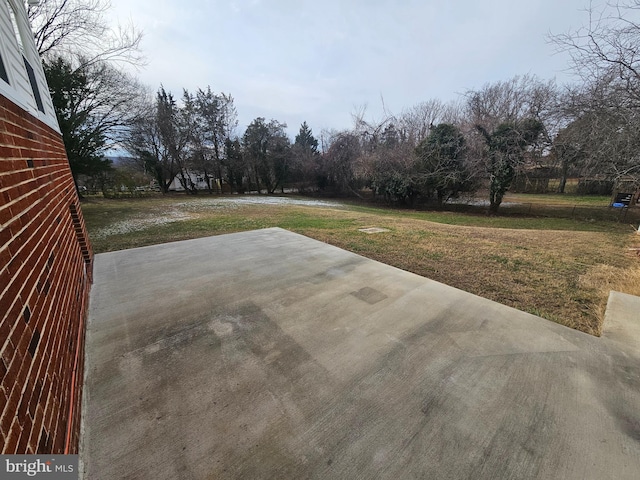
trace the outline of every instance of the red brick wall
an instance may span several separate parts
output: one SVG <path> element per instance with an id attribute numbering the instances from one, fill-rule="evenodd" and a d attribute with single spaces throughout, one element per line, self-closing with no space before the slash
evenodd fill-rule
<path id="1" fill-rule="evenodd" d="M 62 140 L 59 134 L 0 95 L 0 426 L 0 451 L 5 454 L 22 453 L 63 453 L 67 443 L 70 453 L 77 453 L 84 351 L 84 327 L 92 269 L 92 254 Z"/>

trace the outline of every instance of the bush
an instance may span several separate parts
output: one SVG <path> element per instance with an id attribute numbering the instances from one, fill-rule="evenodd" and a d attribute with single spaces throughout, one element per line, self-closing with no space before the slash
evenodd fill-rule
<path id="1" fill-rule="evenodd" d="M 611 195 L 613 191 L 614 183 L 615 182 L 607 180 L 585 179 L 580 179 L 577 188 L 577 194 L 582 195 Z"/>

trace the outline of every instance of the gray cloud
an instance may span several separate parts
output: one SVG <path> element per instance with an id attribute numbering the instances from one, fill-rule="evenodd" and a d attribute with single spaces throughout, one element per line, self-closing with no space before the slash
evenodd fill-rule
<path id="1" fill-rule="evenodd" d="M 452 99 L 468 89 L 518 74 L 532 73 L 544 78 L 557 77 L 560 82 L 568 80 L 566 56 L 553 55 L 554 47 L 546 42 L 548 31 L 558 33 L 577 28 L 586 21 L 585 0 L 538 0 L 534 2 L 516 2 L 512 0 L 450 1 L 327 0 L 320 2 L 276 0 L 226 1 L 112 0 L 114 18 L 130 19 L 145 32 L 143 47 L 148 59 L 148 66 L 137 74 L 154 89 L 161 84 L 179 96 L 183 88 L 210 87 L 233 94 L 240 116 L 240 131 L 257 115 L 289 123 L 290 132 L 295 132 L 303 119 L 315 129 L 348 127 L 353 106 L 368 104 L 372 115 L 380 114 L 382 95 L 388 108 L 396 112 L 429 98 Z"/>

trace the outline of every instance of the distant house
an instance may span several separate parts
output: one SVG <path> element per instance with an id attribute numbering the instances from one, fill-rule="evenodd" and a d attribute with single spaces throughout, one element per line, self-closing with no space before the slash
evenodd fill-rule
<path id="1" fill-rule="evenodd" d="M 207 179 L 204 174 L 190 171 L 180 173 L 174 178 L 169 187 L 169 191 L 185 191 L 185 184 L 189 189 L 204 190 L 209 189 L 210 186 L 208 182 L 215 182 L 210 177 Z M 211 186 L 213 189 L 217 188 L 216 184 Z"/>
<path id="2" fill-rule="evenodd" d="M 25 4 L 22 0 L 0 0 L 0 358 L 0 441 L 0 450 L 5 454 L 78 453 L 83 372 L 85 319 L 91 282 L 93 256 L 63 142 L 40 59 L 29 24 Z"/>
<path id="3" fill-rule="evenodd" d="M 169 187 L 169 191 L 182 192 L 186 191 L 187 189 L 194 190 L 209 190 L 215 193 L 227 193 L 231 192 L 231 189 L 227 183 L 221 183 L 220 180 L 210 175 L 194 171 L 186 171 L 185 173 L 180 173 L 174 178 Z"/>

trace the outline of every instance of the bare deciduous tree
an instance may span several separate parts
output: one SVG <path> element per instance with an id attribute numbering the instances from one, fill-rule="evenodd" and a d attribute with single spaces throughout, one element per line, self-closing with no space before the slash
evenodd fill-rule
<path id="1" fill-rule="evenodd" d="M 142 57 L 139 48 L 141 34 L 132 26 L 111 28 L 106 14 L 111 4 L 106 0 L 48 0 L 28 5 L 28 15 L 32 25 L 37 49 L 44 60 L 44 66 L 57 115 L 75 178 L 80 174 L 89 175 L 108 169 L 109 163 L 104 157 L 105 152 L 117 144 L 140 111 L 135 105 L 142 96 L 140 84 L 117 64 L 125 62 L 137 65 L 141 63 Z"/>
<path id="2" fill-rule="evenodd" d="M 46 57 L 53 54 L 59 56 L 80 55 L 87 64 L 102 61 L 118 61 L 138 65 L 142 63 L 143 57 L 139 48 L 143 34 L 132 25 L 119 25 L 113 28 L 104 14 L 112 7 L 108 0 L 46 0 L 34 5 L 28 4 L 28 16 L 33 28 L 36 46 L 40 55 Z"/>
<path id="3" fill-rule="evenodd" d="M 179 179 L 184 189 L 188 192 L 194 192 L 195 188 L 189 174 L 189 158 L 187 147 L 191 137 L 191 128 L 193 127 L 184 111 L 180 108 L 170 92 L 161 87 L 153 100 L 147 97 L 145 106 L 142 110 L 136 121 L 127 131 L 128 135 L 123 145 L 133 155 L 140 160 L 146 170 L 152 172 L 163 192 L 167 193 L 171 184 L 175 178 Z"/>
<path id="4" fill-rule="evenodd" d="M 237 113 L 231 95 L 222 93 L 216 95 L 208 86 L 206 90 L 198 89 L 196 94 L 191 94 L 185 89 L 183 97 L 183 113 L 191 126 L 190 151 L 192 167 L 203 175 L 210 191 L 213 189 L 212 181 L 220 188 L 224 178 L 223 167 L 225 151 L 225 143 L 232 135 L 237 123 Z"/>
<path id="5" fill-rule="evenodd" d="M 557 115 L 557 104 L 558 92 L 554 81 L 543 81 L 532 75 L 514 76 L 508 80 L 487 84 L 478 90 L 466 92 L 468 125 L 474 128 L 466 130 L 470 140 L 470 150 L 483 158 L 482 164 L 489 181 L 490 212 L 496 212 L 507 189 L 516 174 L 526 174 L 527 168 L 543 162 L 549 151 L 560 124 Z M 474 138 L 473 130 L 482 134 Z"/>
<path id="6" fill-rule="evenodd" d="M 52 99 L 74 178 L 77 182 L 79 175 L 94 175 L 109 168 L 109 162 L 104 159 L 105 152 L 119 143 L 123 138 L 123 132 L 135 121 L 139 110 L 136 106 L 142 94 L 143 88 L 134 78 L 105 62 L 89 64 L 77 67 L 65 58 L 55 57 L 44 64 Z"/>
<path id="7" fill-rule="evenodd" d="M 543 81 L 532 75 L 516 76 L 508 80 L 487 84 L 478 90 L 473 90 L 466 93 L 468 118 L 475 125 L 479 125 L 488 130 L 492 130 L 502 123 L 509 122 L 517 122 L 525 118 L 533 118 L 545 124 L 550 117 L 555 113 L 554 108 L 556 102 L 557 90 L 554 80 Z"/>
<path id="8" fill-rule="evenodd" d="M 322 174 L 324 178 L 323 182 L 324 186 L 334 188 L 337 193 L 342 194 L 359 195 L 356 191 L 356 184 L 358 177 L 358 171 L 356 163 L 361 156 L 362 151 L 359 137 L 352 132 L 348 131 L 336 132 L 331 140 L 329 150 L 323 155 Z"/>
<path id="9" fill-rule="evenodd" d="M 129 128 L 127 138 L 124 143 L 125 149 L 139 161 L 139 168 L 153 175 L 163 193 L 167 193 L 170 186 L 178 172 L 177 167 L 169 153 L 167 146 L 162 140 L 157 120 L 156 103 L 152 100 L 148 99 L 145 107 L 134 124 Z"/>
<path id="10" fill-rule="evenodd" d="M 403 111 L 399 117 L 399 127 L 403 135 L 410 144 L 415 147 L 429 135 L 429 130 L 435 125 L 444 121 L 443 117 L 447 108 L 447 106 L 437 99 L 432 99 L 420 103 Z"/>
<path id="11" fill-rule="evenodd" d="M 640 0 L 617 0 L 598 5 L 591 2 L 586 10 L 588 21 L 584 27 L 568 33 L 552 36 L 551 40 L 556 44 L 559 50 L 568 52 L 571 56 L 573 70 L 583 83 L 572 89 L 565 104 L 565 112 L 570 121 L 563 133 L 566 142 L 570 142 L 573 148 L 567 153 L 571 159 L 578 144 L 580 148 L 580 165 L 584 174 L 613 181 L 634 179 L 640 186 L 640 163 L 638 135 L 640 131 Z"/>
<path id="12" fill-rule="evenodd" d="M 559 51 L 568 52 L 571 56 L 574 72 L 587 83 L 612 73 L 616 80 L 616 88 L 623 90 L 640 107 L 640 0 L 627 0 L 625 1 L 609 1 L 600 5 L 590 2 L 586 12 L 588 19 L 586 26 L 570 32 L 551 36 L 551 41 L 555 43 Z"/>

